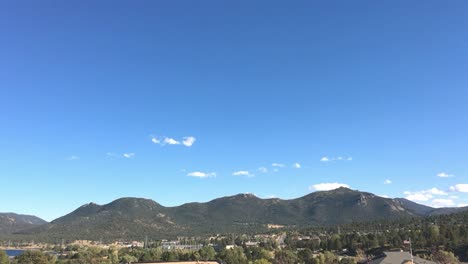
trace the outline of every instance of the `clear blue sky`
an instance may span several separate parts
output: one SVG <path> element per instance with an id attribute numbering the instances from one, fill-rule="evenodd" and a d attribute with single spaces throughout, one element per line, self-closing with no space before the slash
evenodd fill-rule
<path id="1" fill-rule="evenodd" d="M 149 197 L 168 207 L 190 201 L 206 201 L 221 196 L 250 192 L 262 197 L 295 198 L 316 190 L 346 184 L 352 188 L 392 197 L 408 197 L 419 202 L 435 206 L 468 204 L 468 156 L 468 1 L 463 1 L 209 1 L 5 1 L 0 4 L 0 201 L 0 212 L 32 213 L 50 221 L 88 202 L 106 203 L 123 196 Z M 197 139 L 190 147 L 181 144 L 185 136 Z"/>

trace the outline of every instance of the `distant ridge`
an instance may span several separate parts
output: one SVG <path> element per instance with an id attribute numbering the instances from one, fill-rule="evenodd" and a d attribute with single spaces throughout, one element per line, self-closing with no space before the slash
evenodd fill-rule
<path id="1" fill-rule="evenodd" d="M 440 214 L 458 212 L 468 208 L 441 208 L 437 209 L 415 203 L 405 199 L 394 199 L 384 198 L 370 193 L 344 188 L 339 188 L 334 190 L 314 192 L 300 198 L 288 200 L 276 199 L 261 199 L 252 194 L 241 194 L 219 198 L 205 203 L 189 203 L 174 207 L 165 207 L 152 200 L 139 198 L 122 198 L 105 205 L 90 203 L 82 206 L 69 214 L 55 220 L 48 224 L 19 232 L 21 234 L 50 239 L 127 239 L 140 238 L 147 235 L 156 238 L 163 238 L 179 236 L 192 236 L 205 234 L 247 232 L 259 232 L 267 230 L 269 224 L 284 226 L 293 226 L 297 227 L 323 225 L 332 225 L 388 219 L 395 219 L 407 217 L 422 217 Z"/>
<path id="2" fill-rule="evenodd" d="M 42 219 L 35 216 L 28 215 L 24 215 L 12 213 L 0 213 L 0 235 L 4 235 L 13 233 L 18 231 L 35 227 L 48 223 Z"/>

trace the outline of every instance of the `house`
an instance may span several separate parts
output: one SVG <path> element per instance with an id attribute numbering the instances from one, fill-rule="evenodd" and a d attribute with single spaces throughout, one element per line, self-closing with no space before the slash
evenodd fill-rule
<path id="1" fill-rule="evenodd" d="M 379 256 L 368 262 L 366 261 L 360 263 L 368 264 L 366 263 L 373 264 L 411 264 L 411 256 L 409 252 L 404 252 L 399 251 L 395 252 L 384 252 L 382 256 Z M 417 257 L 413 256 L 413 263 L 416 264 L 436 264 L 435 262 L 427 260 Z"/>

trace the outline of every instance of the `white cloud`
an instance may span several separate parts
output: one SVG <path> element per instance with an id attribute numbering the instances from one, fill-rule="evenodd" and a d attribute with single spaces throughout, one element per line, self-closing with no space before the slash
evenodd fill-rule
<path id="1" fill-rule="evenodd" d="M 441 172 L 436 175 L 439 177 L 444 178 L 453 177 L 454 175 L 446 173 L 447 172 Z"/>
<path id="2" fill-rule="evenodd" d="M 172 138 L 166 137 L 165 139 L 164 137 L 164 142 L 165 144 L 174 145 L 179 145 L 180 143 L 180 142 Z"/>
<path id="3" fill-rule="evenodd" d="M 458 207 L 467 207 L 468 205 L 468 204 L 462 203 L 461 203 L 456 206 Z"/>
<path id="4" fill-rule="evenodd" d="M 286 166 L 285 165 L 280 163 L 272 163 L 273 168 L 274 167 L 278 167 L 282 168 Z"/>
<path id="5" fill-rule="evenodd" d="M 430 200 L 433 196 L 430 194 L 418 193 L 414 193 L 406 196 L 405 198 L 412 201 L 426 201 Z"/>
<path id="6" fill-rule="evenodd" d="M 455 186 L 451 186 L 450 189 L 451 191 L 467 193 L 468 191 L 468 184 L 456 184 Z"/>
<path id="7" fill-rule="evenodd" d="M 432 193 L 430 194 L 439 195 L 447 195 L 447 193 L 443 191 L 436 188 L 432 188 L 426 191 Z"/>
<path id="8" fill-rule="evenodd" d="M 189 147 L 190 147 L 195 143 L 196 139 L 195 137 L 191 136 L 187 137 L 184 137 L 182 142 L 184 146 Z"/>
<path id="9" fill-rule="evenodd" d="M 309 190 L 322 191 L 327 191 L 336 189 L 341 187 L 350 188 L 349 185 L 341 183 L 319 183 L 321 184 L 316 184 L 309 187 Z"/>
<path id="10" fill-rule="evenodd" d="M 128 158 L 133 158 L 135 155 L 135 153 L 125 153 L 124 152 L 123 157 Z"/>
<path id="11" fill-rule="evenodd" d="M 293 164 L 293 167 L 297 169 L 300 169 L 301 168 L 301 164 L 296 162 L 296 163 Z"/>
<path id="12" fill-rule="evenodd" d="M 326 156 L 323 157 L 319 160 L 322 162 L 327 162 L 331 160 Z"/>
<path id="13" fill-rule="evenodd" d="M 432 206 L 437 208 L 442 207 L 451 207 L 455 206 L 455 202 L 454 204 L 453 200 L 447 199 L 435 199 L 431 201 L 431 204 Z"/>
<path id="14" fill-rule="evenodd" d="M 265 167 L 262 167 L 258 168 L 258 171 L 261 173 L 267 173 L 268 171 L 269 170 Z"/>
<path id="15" fill-rule="evenodd" d="M 151 140 L 154 144 L 158 144 L 162 146 L 167 145 L 180 145 L 182 144 L 187 147 L 190 147 L 195 143 L 196 139 L 195 137 L 191 136 L 184 137 L 181 141 L 170 137 L 163 137 L 151 136 Z"/>
<path id="16" fill-rule="evenodd" d="M 448 195 L 447 193 L 439 189 L 435 188 L 431 188 L 431 189 L 414 192 L 405 191 L 404 194 L 407 195 L 405 198 L 412 201 L 428 201 L 434 197 L 436 195 Z"/>
<path id="17" fill-rule="evenodd" d="M 387 195 L 377 195 L 384 198 L 391 198 Z"/>
<path id="18" fill-rule="evenodd" d="M 352 161 L 352 157 L 343 157 L 345 156 L 331 157 L 325 156 L 320 159 L 321 162 L 339 161 Z"/>
<path id="19" fill-rule="evenodd" d="M 252 174 L 248 171 L 237 171 L 231 174 L 234 176 L 241 176 L 252 177 L 255 175 L 253 174 Z"/>
<path id="20" fill-rule="evenodd" d="M 216 173 L 214 172 L 207 173 L 205 172 L 201 172 L 195 171 L 197 172 L 192 172 L 187 174 L 187 176 L 194 177 L 203 178 L 216 177 Z"/>
<path id="21" fill-rule="evenodd" d="M 78 160 L 81 158 L 79 156 L 73 155 L 69 157 L 66 159 L 71 161 L 74 160 Z"/>
<path id="22" fill-rule="evenodd" d="M 384 184 L 390 184 L 393 182 L 391 180 L 387 179 L 384 181 Z"/>

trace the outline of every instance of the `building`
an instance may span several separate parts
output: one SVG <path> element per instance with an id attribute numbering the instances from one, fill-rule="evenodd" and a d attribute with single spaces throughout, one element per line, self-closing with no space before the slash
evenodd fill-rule
<path id="1" fill-rule="evenodd" d="M 385 252 L 380 256 L 379 256 L 368 262 L 366 261 L 360 263 L 368 264 L 366 263 L 373 264 L 411 264 L 411 256 L 409 252 L 403 252 L 397 251 L 399 252 Z M 413 263 L 416 264 L 436 264 L 435 262 L 427 260 L 417 257 L 413 256 Z"/>

